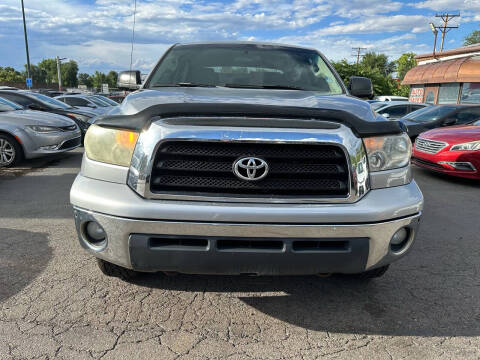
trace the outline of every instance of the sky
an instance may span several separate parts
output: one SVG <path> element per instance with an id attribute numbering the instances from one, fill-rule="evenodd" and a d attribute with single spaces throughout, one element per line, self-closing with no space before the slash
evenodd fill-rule
<path id="1" fill-rule="evenodd" d="M 433 50 L 433 35 L 428 24 L 433 22 L 439 25 L 440 21 L 434 14 L 443 12 L 460 13 L 461 17 L 450 23 L 460 27 L 449 32 L 446 37 L 445 50 L 462 46 L 463 38 L 474 30 L 480 30 L 480 0 L 278 0 L 137 0 L 136 26 L 132 68 L 148 72 L 167 48 L 173 44 L 185 42 L 243 40 L 276 42 L 314 47 L 324 53 L 329 59 L 354 61 L 352 47 L 363 47 L 370 51 L 386 53 L 392 61 L 405 52 L 425 53 Z M 96 70 L 103 71 L 129 69 L 130 63 L 134 0 L 24 0 L 29 41 L 31 63 L 35 64 L 43 59 L 58 56 L 78 61 L 80 72 L 92 73 Z M 22 70 L 26 61 L 20 0 L 0 0 L 0 66 L 10 66 Z"/>

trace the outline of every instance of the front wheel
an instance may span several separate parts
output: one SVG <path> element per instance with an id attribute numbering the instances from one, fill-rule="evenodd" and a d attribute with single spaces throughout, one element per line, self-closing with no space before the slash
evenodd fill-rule
<path id="1" fill-rule="evenodd" d="M 132 280 L 137 277 L 138 277 L 140 273 L 130 269 L 125 268 L 98 258 L 97 259 L 97 264 L 102 273 L 107 276 L 112 277 L 117 277 L 127 281 Z"/>
<path id="2" fill-rule="evenodd" d="M 21 146 L 12 136 L 5 134 L 0 134 L 0 167 L 13 167 L 21 161 L 23 155 Z"/>

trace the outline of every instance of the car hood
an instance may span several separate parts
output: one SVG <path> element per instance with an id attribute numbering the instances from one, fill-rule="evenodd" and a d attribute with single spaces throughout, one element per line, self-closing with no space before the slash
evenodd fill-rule
<path id="1" fill-rule="evenodd" d="M 468 125 L 461 125 L 457 126 L 453 126 L 441 128 L 430 130 L 421 134 L 421 137 L 427 139 L 446 142 L 450 144 L 455 144 L 460 143 L 480 140 L 480 126 Z"/>
<path id="2" fill-rule="evenodd" d="M 386 121 L 383 117 L 375 116 L 369 104 L 365 101 L 346 95 L 322 96 L 315 92 L 307 91 L 260 89 L 234 89 L 233 88 L 162 88 L 158 90 L 141 90 L 128 95 L 121 105 L 113 108 L 108 115 L 132 115 L 152 106 L 162 104 L 182 103 L 245 104 L 279 106 L 289 106 L 322 109 L 347 111 L 366 121 Z"/>
<path id="3" fill-rule="evenodd" d="M 60 115 L 52 113 L 39 111 L 29 110 L 19 110 L 15 111 L 4 112 L 0 113 L 0 120 L 12 121 L 16 124 L 21 125 L 33 125 L 56 126 L 58 127 L 63 126 L 68 126 L 74 124 L 73 120 L 72 120 L 67 117 Z"/>

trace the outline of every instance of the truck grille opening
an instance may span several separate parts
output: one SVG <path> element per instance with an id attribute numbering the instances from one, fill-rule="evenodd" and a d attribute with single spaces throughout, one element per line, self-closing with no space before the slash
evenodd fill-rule
<path id="1" fill-rule="evenodd" d="M 299 240 L 293 242 L 292 247 L 293 251 L 298 252 L 306 251 L 311 252 L 326 252 L 330 251 L 335 252 L 339 252 L 349 251 L 349 241 L 339 241 L 317 240 Z"/>
<path id="2" fill-rule="evenodd" d="M 252 143 L 223 142 L 217 141 L 186 141 L 177 140 L 163 142 L 159 147 L 155 156 L 150 183 L 151 193 L 190 194 L 213 196 L 305 196 L 348 196 L 349 175 L 347 160 L 343 151 L 339 146 L 331 145 Z M 233 167 L 236 160 L 245 157 L 253 157 L 260 158 L 268 164 L 269 172 L 262 180 L 252 181 L 240 179 L 234 174 Z"/>
<path id="3" fill-rule="evenodd" d="M 275 240 L 244 240 L 232 239 L 234 240 L 226 239 L 218 239 L 217 242 L 217 249 L 221 251 L 225 251 L 245 250 L 254 250 L 277 251 L 281 251 L 284 249 L 284 245 L 283 241 Z"/>

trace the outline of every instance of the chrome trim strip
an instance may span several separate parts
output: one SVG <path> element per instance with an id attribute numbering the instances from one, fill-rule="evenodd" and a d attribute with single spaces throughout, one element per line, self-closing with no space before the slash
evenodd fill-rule
<path id="1" fill-rule="evenodd" d="M 140 134 L 132 159 L 127 182 L 141 197 L 152 199 L 201 201 L 220 202 L 260 203 L 352 203 L 357 201 L 370 190 L 370 181 L 366 153 L 361 139 L 356 137 L 348 127 L 335 123 L 335 129 L 245 128 L 221 126 L 221 117 L 217 126 L 181 126 L 168 124 L 169 119 L 155 119 L 148 129 Z M 349 168 L 349 195 L 341 197 L 325 197 L 277 196 L 273 198 L 264 197 L 240 196 L 230 197 L 197 195 L 193 194 L 159 194 L 150 192 L 150 177 L 156 152 L 161 143 L 168 140 L 197 141 L 223 141 L 249 143 L 259 143 L 331 145 L 339 146 L 345 154 Z M 324 122 L 327 126 L 331 122 Z"/>

